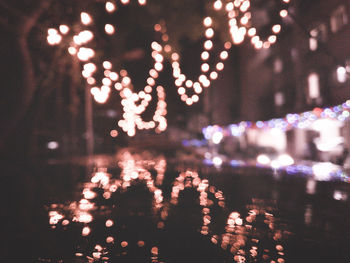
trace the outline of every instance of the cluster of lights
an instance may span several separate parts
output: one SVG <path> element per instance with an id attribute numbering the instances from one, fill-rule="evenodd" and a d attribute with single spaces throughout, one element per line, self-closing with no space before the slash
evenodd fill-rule
<path id="1" fill-rule="evenodd" d="M 242 135 L 246 130 L 251 128 L 260 129 L 278 129 L 283 131 L 290 130 L 295 128 L 304 129 L 310 128 L 316 121 L 324 119 L 336 120 L 337 121 L 344 122 L 348 120 L 350 116 L 350 100 L 349 100 L 341 104 L 333 107 L 319 108 L 315 108 L 311 111 L 300 113 L 292 113 L 288 114 L 283 118 L 277 118 L 265 121 L 255 121 L 257 122 L 243 121 L 236 124 L 232 124 L 226 127 L 221 127 L 217 125 L 210 126 L 203 128 L 203 134 L 206 139 L 211 141 L 216 144 L 220 143 L 222 139 L 226 136 L 233 136 L 237 137 Z"/>
<path id="2" fill-rule="evenodd" d="M 180 192 L 187 188 L 191 188 L 195 187 L 199 194 L 199 203 L 202 208 L 202 220 L 201 235 L 209 235 L 209 226 L 211 222 L 210 208 L 213 204 L 212 200 L 208 199 L 208 193 L 212 193 L 217 201 L 218 206 L 225 208 L 225 199 L 223 195 L 222 191 L 215 189 L 215 187 L 209 185 L 209 181 L 206 179 L 201 179 L 197 172 L 188 170 L 181 173 L 175 180 L 172 188 L 171 197 L 170 203 L 174 205 L 178 204 L 178 197 Z"/>
<path id="3" fill-rule="evenodd" d="M 219 245 L 224 250 L 229 250 L 234 256 L 234 262 L 246 262 L 248 258 L 255 262 L 259 256 L 268 262 L 275 262 L 284 263 L 284 248 L 281 244 L 284 232 L 279 229 L 276 229 L 275 222 L 276 221 L 274 215 L 269 211 L 266 208 L 263 200 L 258 200 L 261 204 L 255 204 L 257 201 L 256 199 L 253 204 L 248 206 L 251 209 L 245 219 L 241 217 L 240 213 L 236 212 L 231 212 L 228 216 L 225 229 L 225 233 L 220 236 L 214 235 L 211 239 L 212 243 Z M 263 238 L 265 236 L 271 238 L 265 247 Z M 256 233 L 256 225 L 260 224 L 261 219 L 260 231 Z M 266 248 L 261 251 L 257 248 L 262 246 L 264 247 Z M 262 225 L 265 225 L 265 231 L 261 231 Z"/>
<path id="4" fill-rule="evenodd" d="M 121 102 L 124 110 L 123 119 L 118 122 L 119 127 L 130 136 L 136 135 L 136 129 L 150 129 L 155 128 L 157 132 L 165 131 L 167 127 L 165 93 L 163 86 L 157 86 L 156 90 L 158 98 L 157 107 L 151 121 L 143 121 L 141 115 L 146 109 L 152 99 L 152 92 L 160 72 L 163 68 L 163 58 L 161 45 L 156 42 L 152 42 L 152 56 L 155 62 L 153 68 L 149 70 L 149 76 L 147 79 L 147 84 L 141 92 L 133 92 L 133 88 L 131 79 L 127 74 L 127 70 L 122 70 L 118 73 L 112 70 L 112 63 L 108 61 L 103 61 L 103 68 L 104 76 L 100 86 L 96 86 L 96 80 L 92 74 L 99 72 L 96 64 L 91 61 L 95 55 L 95 50 L 86 46 L 93 40 L 94 35 L 91 31 L 86 29 L 73 36 L 69 47 L 68 48 L 68 53 L 76 57 L 83 63 L 82 68 L 82 75 L 86 80 L 87 84 L 91 87 L 90 91 L 97 103 L 105 103 L 108 99 L 113 86 L 119 93 L 122 98 Z M 62 39 L 62 35 L 68 33 L 70 29 L 65 25 L 60 25 L 59 31 L 53 28 L 49 28 L 47 40 L 50 45 L 56 45 L 60 43 Z M 87 26 L 93 24 L 93 17 L 86 12 L 82 12 L 80 16 L 82 25 Z M 111 13 L 117 10 L 116 4 L 107 0 L 105 7 L 107 13 Z M 110 24 L 105 24 L 105 33 L 111 35 L 115 33 L 115 27 Z M 146 0 L 138 0 L 140 5 L 146 5 Z M 129 1 L 122 0 L 121 4 L 127 5 Z"/>
<path id="5" fill-rule="evenodd" d="M 281 24 L 275 24 L 271 26 L 271 33 L 266 40 L 263 40 L 262 37 L 257 34 L 257 29 L 251 25 L 251 16 L 250 7 L 251 5 L 250 0 L 237 0 L 229 1 L 224 5 L 221 0 L 216 0 L 213 5 L 213 8 L 218 11 L 224 8 L 227 14 L 230 35 L 234 44 L 239 44 L 243 42 L 246 36 L 250 37 L 252 43 L 256 49 L 268 48 L 277 41 L 277 36 L 281 31 Z M 288 11 L 285 9 L 278 11 L 281 18 L 288 16 Z M 283 4 L 288 4 L 291 0 L 281 0 Z"/>
<path id="6" fill-rule="evenodd" d="M 98 196 L 101 193 L 106 200 L 110 199 L 116 191 L 124 192 L 131 186 L 133 181 L 144 181 L 147 187 L 154 197 L 153 204 L 153 213 L 157 215 L 161 210 L 163 206 L 163 197 L 162 190 L 157 187 L 157 185 L 162 185 L 167 163 L 163 157 L 149 158 L 142 158 L 137 155 L 133 155 L 126 151 L 119 155 L 120 160 L 118 163 L 122 170 L 119 179 L 115 179 L 108 173 L 106 168 L 99 168 L 97 172 L 93 173 L 90 182 L 86 183 L 82 193 L 82 199 L 77 202 L 73 202 L 63 205 L 55 204 L 51 205 L 49 213 L 49 222 L 53 229 L 59 224 L 63 226 L 68 226 L 73 221 L 79 222 L 83 224 L 81 235 L 85 237 L 90 236 L 93 230 L 89 224 L 92 223 L 97 216 L 94 216 L 94 211 L 99 210 L 94 201 Z M 90 262 L 94 262 L 102 259 L 104 263 L 109 261 L 108 250 L 112 244 L 116 245 L 123 249 L 129 246 L 129 242 L 123 239 L 120 243 L 116 243 L 117 238 L 113 237 L 108 230 L 104 243 L 106 244 L 96 244 L 93 249 L 90 256 L 86 255 Z M 110 216 L 112 213 L 106 210 L 105 217 L 106 215 L 105 226 L 108 229 L 112 227 L 117 223 Z M 152 259 L 158 256 L 158 248 L 154 245 L 151 249 Z M 142 239 L 137 242 L 137 247 L 144 247 L 145 243 Z M 76 253 L 76 257 L 83 257 L 85 253 L 82 250 Z M 150 170 L 155 170 L 157 173 L 155 180 L 152 177 Z M 103 189 L 103 194 L 102 192 L 95 189 Z M 73 215 L 71 219 L 68 218 Z M 163 224 L 157 224 L 160 226 Z"/>
<path id="7" fill-rule="evenodd" d="M 151 129 L 155 128 L 157 132 L 162 132 L 166 130 L 167 126 L 167 121 L 165 117 L 167 113 L 166 109 L 167 105 L 165 99 L 165 89 L 161 86 L 157 86 L 156 89 L 158 99 L 157 106 L 151 121 L 143 121 L 141 115 L 146 109 L 152 99 L 151 94 L 156 84 L 156 81 L 159 76 L 159 72 L 163 71 L 163 62 L 164 58 L 162 54 L 162 48 L 160 44 L 155 41 L 151 43 L 152 52 L 152 56 L 155 62 L 153 68 L 149 70 L 149 75 L 146 81 L 146 85 L 143 90 L 137 93 L 132 92 L 131 88 L 123 89 L 123 85 L 131 85 L 131 81 L 130 77 L 126 76 L 121 83 L 116 83 L 115 88 L 120 91 L 120 94 L 122 98 L 122 103 L 124 111 L 123 119 L 118 122 L 118 125 L 130 136 L 134 136 L 136 132 L 136 128 L 140 130 L 145 129 Z"/>

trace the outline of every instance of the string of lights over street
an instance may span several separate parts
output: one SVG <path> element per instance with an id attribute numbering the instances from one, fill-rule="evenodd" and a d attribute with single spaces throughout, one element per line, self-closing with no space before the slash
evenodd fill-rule
<path id="1" fill-rule="evenodd" d="M 172 66 L 174 82 L 178 88 L 177 92 L 182 100 L 189 106 L 199 101 L 203 89 L 209 88 L 212 82 L 218 78 L 218 74 L 224 69 L 224 62 L 228 58 L 232 43 L 236 45 L 242 43 L 246 36 L 251 37 L 251 42 L 256 49 L 268 48 L 277 41 L 277 36 L 282 30 L 281 24 L 275 24 L 271 26 L 271 33 L 266 40 L 258 34 L 257 29 L 251 24 L 250 0 L 244 0 L 226 1 L 216 0 L 211 7 L 218 13 L 226 13 L 229 32 L 232 41 L 224 43 L 224 48 L 215 55 L 213 51 L 214 43 L 212 39 L 215 33 L 215 17 L 208 16 L 203 18 L 203 31 L 205 38 L 201 55 L 202 63 L 200 67 L 202 73 L 197 80 L 191 80 L 184 74 L 181 68 L 181 56 L 168 42 L 170 37 L 167 33 L 165 20 L 154 26 L 155 33 L 160 33 L 162 42 L 153 41 L 151 45 L 152 51 L 151 55 L 154 60 L 154 66 L 149 71 L 149 75 L 143 90 L 138 92 L 134 91 L 133 82 L 126 69 L 114 70 L 111 62 L 107 60 L 102 62 L 102 67 L 98 67 L 98 63 L 92 61 L 98 60 L 95 55 L 98 51 L 88 46 L 94 39 L 92 28 L 94 20 L 91 14 L 81 11 L 81 28 L 80 32 L 70 34 L 71 26 L 62 24 L 57 29 L 53 28 L 48 29 L 47 42 L 51 45 L 57 45 L 67 38 L 70 44 L 67 51 L 70 55 L 75 56 L 82 62 L 82 75 L 90 89 L 95 101 L 102 104 L 106 102 L 111 94 L 112 86 L 120 94 L 124 112 L 123 119 L 118 122 L 118 126 L 130 136 L 134 136 L 137 129 L 155 129 L 158 133 L 167 129 L 166 115 L 167 109 L 165 98 L 166 89 L 156 83 L 160 73 L 163 69 L 164 60 L 168 59 Z M 152 91 L 156 86 L 158 103 L 152 120 L 144 121 L 142 115 L 152 99 Z M 106 16 L 119 12 L 116 3 L 106 1 L 105 6 Z M 118 26 L 106 23 L 104 28 L 107 35 L 118 34 Z M 287 8 L 290 0 L 281 0 L 284 6 L 279 12 L 282 21 L 288 14 Z M 93 76 L 102 70 L 104 74 L 100 85 L 97 85 L 97 79 Z M 212 65 L 207 62 L 210 57 L 217 57 L 217 62 Z M 147 1 L 139 0 L 138 4 L 142 6 L 147 4 Z M 122 0 L 119 4 L 128 5 L 130 1 Z"/>

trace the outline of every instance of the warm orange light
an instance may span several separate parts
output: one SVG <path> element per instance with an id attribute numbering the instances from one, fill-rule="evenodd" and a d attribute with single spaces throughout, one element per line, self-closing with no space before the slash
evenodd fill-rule
<path id="1" fill-rule="evenodd" d="M 91 230 L 90 228 L 86 226 L 86 228 L 85 226 L 82 230 L 82 236 L 86 236 L 90 234 Z"/>
<path id="2" fill-rule="evenodd" d="M 155 24 L 154 26 L 154 30 L 157 31 L 161 31 L 162 28 L 160 24 Z"/>
<path id="3" fill-rule="evenodd" d="M 137 243 L 137 244 L 139 247 L 143 247 L 145 244 L 145 242 L 141 240 L 140 239 Z"/>
<path id="4" fill-rule="evenodd" d="M 168 53 L 172 50 L 171 46 L 168 44 L 164 46 L 164 51 Z"/>
<path id="5" fill-rule="evenodd" d="M 230 49 L 232 46 L 233 45 L 229 42 L 225 42 L 224 46 L 225 48 L 226 49 Z"/>

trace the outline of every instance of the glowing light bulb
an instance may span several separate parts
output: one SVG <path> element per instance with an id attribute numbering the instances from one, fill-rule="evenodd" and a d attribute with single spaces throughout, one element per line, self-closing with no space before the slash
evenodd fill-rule
<path id="1" fill-rule="evenodd" d="M 218 62 L 220 63 L 217 63 L 216 68 L 219 72 L 220 71 L 224 69 L 224 64 L 222 62 Z"/>
<path id="2" fill-rule="evenodd" d="M 116 9 L 116 7 L 114 3 L 107 1 L 105 5 L 105 8 L 107 12 L 111 13 L 115 11 Z"/>
<path id="3" fill-rule="evenodd" d="M 217 79 L 218 75 L 218 73 L 214 71 L 210 73 L 210 78 L 214 80 Z"/>
<path id="4" fill-rule="evenodd" d="M 66 25 L 60 25 L 59 28 L 60 32 L 65 35 L 66 34 L 69 32 L 69 27 Z"/>
<path id="5" fill-rule="evenodd" d="M 179 87 L 178 90 L 178 94 L 181 95 L 185 94 L 185 88 L 183 87 Z"/>
<path id="6" fill-rule="evenodd" d="M 211 26 L 212 25 L 212 21 L 211 17 L 207 17 L 203 20 L 203 24 L 207 27 Z"/>
<path id="7" fill-rule="evenodd" d="M 212 28 L 208 28 L 205 32 L 206 37 L 208 38 L 212 38 L 214 35 L 214 30 Z"/>
<path id="8" fill-rule="evenodd" d="M 226 51 L 222 51 L 220 54 L 220 58 L 223 60 L 227 59 L 228 57 L 228 52 Z"/>
<path id="9" fill-rule="evenodd" d="M 228 11 L 228 12 L 233 10 L 234 8 L 234 6 L 232 2 L 228 2 L 230 3 L 227 3 L 225 9 L 226 7 L 226 11 Z"/>
<path id="10" fill-rule="evenodd" d="M 254 28 L 250 28 L 248 31 L 248 35 L 251 37 L 256 35 L 256 29 Z"/>
<path id="11" fill-rule="evenodd" d="M 204 47 L 207 51 L 208 50 L 212 49 L 213 45 L 212 41 L 211 40 L 207 40 L 206 42 L 205 40 Z"/>
<path id="12" fill-rule="evenodd" d="M 268 41 L 272 44 L 276 42 L 277 38 L 275 35 L 271 35 L 270 37 L 269 35 Z"/>
<path id="13" fill-rule="evenodd" d="M 272 27 L 272 31 L 277 34 L 281 31 L 281 25 L 277 24 Z"/>
<path id="14" fill-rule="evenodd" d="M 209 70 L 209 65 L 206 63 L 205 63 L 201 65 L 201 70 L 204 72 L 208 72 Z"/>
<path id="15" fill-rule="evenodd" d="M 106 24 L 105 27 L 105 32 L 110 35 L 114 34 L 115 33 L 115 29 L 113 25 L 109 24 Z"/>
<path id="16" fill-rule="evenodd" d="M 203 52 L 202 52 L 201 56 L 202 60 L 208 60 L 209 56 L 209 52 L 205 51 Z"/>
<path id="17" fill-rule="evenodd" d="M 91 16 L 87 13 L 86 12 L 82 12 L 81 15 L 81 21 L 84 25 L 88 25 L 91 24 L 92 20 Z"/>
<path id="18" fill-rule="evenodd" d="M 104 61 L 103 63 L 103 67 L 106 69 L 111 69 L 112 67 L 112 63 L 108 61 Z"/>
<path id="19" fill-rule="evenodd" d="M 284 18 L 288 16 L 288 11 L 284 9 L 285 10 L 281 10 L 280 13 L 279 13 L 282 18 Z"/>
<path id="20" fill-rule="evenodd" d="M 221 1 L 220 0 L 216 0 L 218 1 L 215 1 L 213 7 L 214 5 L 214 9 L 219 10 L 221 9 L 223 5 Z"/>

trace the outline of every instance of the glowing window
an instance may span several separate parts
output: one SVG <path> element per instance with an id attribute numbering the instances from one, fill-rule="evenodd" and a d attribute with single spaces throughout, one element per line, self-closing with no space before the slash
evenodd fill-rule
<path id="1" fill-rule="evenodd" d="M 284 103 L 284 94 L 281 92 L 276 92 L 275 95 L 274 99 L 275 101 L 275 105 L 278 106 L 282 106 Z"/>
<path id="2" fill-rule="evenodd" d="M 314 73 L 309 74 L 308 79 L 308 94 L 310 99 L 316 99 L 320 97 L 320 85 L 319 76 L 317 73 L 313 72 Z"/>
<path id="3" fill-rule="evenodd" d="M 346 82 L 347 78 L 347 73 L 346 68 L 342 66 L 338 66 L 336 71 L 337 81 L 341 83 L 342 83 Z"/>

